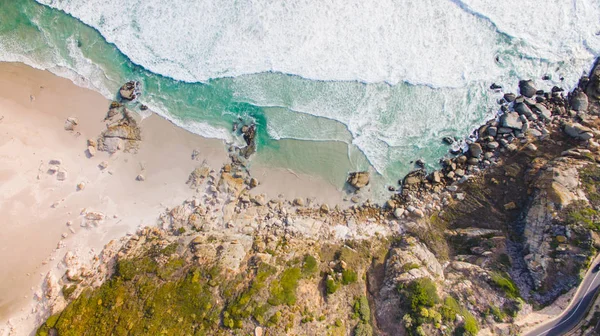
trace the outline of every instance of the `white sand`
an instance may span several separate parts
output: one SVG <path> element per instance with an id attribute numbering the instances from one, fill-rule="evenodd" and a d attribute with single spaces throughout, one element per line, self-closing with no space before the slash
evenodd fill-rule
<path id="1" fill-rule="evenodd" d="M 95 92 L 75 86 L 70 81 L 20 64 L 0 62 L 0 269 L 0 335 L 7 333 L 7 320 L 15 329 L 17 335 L 29 334 L 35 326 L 36 320 L 29 313 L 34 304 L 33 293 L 41 288 L 42 276 L 50 270 L 55 271 L 67 251 L 75 251 L 84 263 L 111 240 L 133 232 L 141 225 L 152 225 L 163 208 L 179 204 L 196 192 L 184 184 L 190 172 L 205 160 L 213 169 L 218 170 L 228 159 L 221 141 L 206 139 L 186 131 L 155 115 L 141 121 L 143 139 L 138 153 L 118 153 L 112 156 L 102 152 L 91 158 L 86 157 L 86 139 L 96 139 L 105 126 L 102 122 L 110 102 Z M 341 193 L 334 187 L 310 176 L 297 176 L 290 171 L 261 169 L 258 177 L 261 182 L 260 191 L 274 197 L 285 191 L 287 197 L 315 197 L 319 200 L 335 204 L 341 201 Z M 96 227 L 80 227 L 82 209 L 97 211 L 107 215 L 106 220 Z M 68 174 L 66 181 L 58 181 L 55 175 L 47 174 L 51 159 L 60 159 Z M 63 129 L 67 117 L 76 117 L 80 123 L 74 133 Z M 197 161 L 191 160 L 191 153 L 196 148 L 201 154 Z M 109 161 L 109 167 L 103 171 L 97 166 L 103 161 Z M 76 185 L 82 181 L 87 185 L 83 191 L 76 191 Z M 135 179 L 142 172 L 147 179 L 141 183 Z M 57 244 L 62 240 L 66 246 L 57 250 Z M 67 225 L 68 220 L 72 222 L 73 234 Z M 58 201 L 57 208 L 50 207 Z"/>

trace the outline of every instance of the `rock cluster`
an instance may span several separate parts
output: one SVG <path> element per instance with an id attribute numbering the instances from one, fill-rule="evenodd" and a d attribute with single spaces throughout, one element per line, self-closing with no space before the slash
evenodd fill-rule
<path id="1" fill-rule="evenodd" d="M 120 96 L 122 99 L 131 101 L 136 99 L 140 96 L 141 90 L 140 83 L 136 81 L 129 81 L 122 86 L 119 91 Z"/>

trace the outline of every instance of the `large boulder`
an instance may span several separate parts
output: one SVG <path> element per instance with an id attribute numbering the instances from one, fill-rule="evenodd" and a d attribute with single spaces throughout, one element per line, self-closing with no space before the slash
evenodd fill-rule
<path id="1" fill-rule="evenodd" d="M 527 118 L 531 118 L 533 114 L 532 110 L 524 103 L 515 103 L 514 106 L 514 110 L 518 113 L 527 117 Z"/>
<path id="2" fill-rule="evenodd" d="M 519 89 L 521 94 L 526 97 L 531 98 L 535 95 L 537 90 L 536 89 L 532 80 L 521 80 L 519 83 Z"/>
<path id="3" fill-rule="evenodd" d="M 509 112 L 504 114 L 503 114 L 500 119 L 501 125 L 504 127 L 514 129 L 521 130 L 523 124 L 519 119 L 519 114 L 515 112 Z"/>
<path id="4" fill-rule="evenodd" d="M 481 155 L 483 151 L 481 145 L 478 143 L 473 143 L 469 145 L 469 152 L 472 157 L 479 158 Z"/>
<path id="5" fill-rule="evenodd" d="M 564 130 L 566 134 L 574 138 L 582 140 L 588 140 L 594 137 L 593 133 L 591 129 L 578 123 L 566 123 L 564 126 Z"/>
<path id="6" fill-rule="evenodd" d="M 348 178 L 347 181 L 349 184 L 355 188 L 360 189 L 368 185 L 370 180 L 370 176 L 369 172 L 363 171 L 361 172 L 354 172 L 350 173 Z"/>
<path id="7" fill-rule="evenodd" d="M 587 95 L 581 90 L 580 89 L 576 89 L 573 93 L 570 100 L 570 106 L 572 110 L 585 112 L 588 108 L 589 104 Z"/>
<path id="8" fill-rule="evenodd" d="M 133 100 L 137 98 L 139 96 L 140 92 L 140 86 L 139 82 L 135 81 L 129 81 L 122 86 L 119 91 L 121 98 L 125 99 L 126 100 Z"/>

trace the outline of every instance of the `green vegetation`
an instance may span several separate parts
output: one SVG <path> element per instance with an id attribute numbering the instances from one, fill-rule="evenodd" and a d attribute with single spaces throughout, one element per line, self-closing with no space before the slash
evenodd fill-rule
<path id="1" fill-rule="evenodd" d="M 489 313 L 493 316 L 495 321 L 498 322 L 505 322 L 503 321 L 507 318 L 507 314 L 499 308 L 493 305 L 489 307 Z"/>
<path id="2" fill-rule="evenodd" d="M 302 275 L 301 269 L 297 267 L 293 267 L 285 270 L 282 274 L 281 278 L 272 282 L 271 285 L 271 296 L 268 301 L 271 305 L 277 306 L 275 305 L 285 304 L 290 306 L 296 303 L 296 290 L 300 279 Z"/>
<path id="3" fill-rule="evenodd" d="M 344 285 L 348 285 L 356 282 L 358 278 L 357 273 L 352 270 L 351 270 L 346 269 L 342 271 L 342 284 Z"/>
<path id="4" fill-rule="evenodd" d="M 439 297 L 437 293 L 436 287 L 434 282 L 428 278 L 420 278 L 413 281 L 408 285 L 407 290 L 407 298 L 411 308 L 412 312 L 419 312 L 422 307 L 432 307 L 439 302 Z"/>
<path id="5" fill-rule="evenodd" d="M 492 279 L 491 279 L 495 286 L 503 290 L 508 297 L 513 299 L 520 297 L 520 293 L 518 288 L 512 280 L 508 274 L 504 273 L 497 272 L 493 272 L 491 275 Z"/>
<path id="6" fill-rule="evenodd" d="M 362 296 L 354 300 L 355 301 L 353 306 L 354 310 L 354 316 L 360 319 L 354 330 L 354 336 L 371 336 L 373 333 L 372 327 L 370 323 L 371 319 L 371 313 L 368 300 L 366 296 Z"/>
<path id="7" fill-rule="evenodd" d="M 419 264 L 415 263 L 407 263 L 402 266 L 402 270 L 405 272 L 407 272 L 413 269 L 417 269 L 421 267 Z"/>
<path id="8" fill-rule="evenodd" d="M 579 201 L 569 205 L 567 209 L 567 213 L 566 222 L 568 224 L 575 225 L 579 224 L 596 231 L 600 231 L 600 212 L 593 209 L 589 206 L 583 201 Z"/>
<path id="9" fill-rule="evenodd" d="M 445 321 L 452 322 L 456 319 L 456 315 L 461 313 L 461 308 L 459 304 L 453 297 L 449 296 L 448 296 L 444 299 L 444 303 L 442 306 L 440 310 L 442 316 Z"/>
<path id="10" fill-rule="evenodd" d="M 467 335 L 474 336 L 479 332 L 479 325 L 477 321 L 473 315 L 465 309 L 463 312 L 464 319 L 464 323 L 463 327 L 464 331 L 463 335 Z"/>
<path id="11" fill-rule="evenodd" d="M 337 283 L 334 279 L 328 277 L 326 280 L 326 293 L 329 294 L 333 294 L 339 289 L 340 285 L 341 284 Z"/>
<path id="12" fill-rule="evenodd" d="M 68 286 L 66 285 L 62 287 L 62 291 L 63 295 L 66 299 L 69 299 L 73 293 L 77 288 L 77 285 L 72 285 Z"/>
<path id="13" fill-rule="evenodd" d="M 305 278 L 309 278 L 313 276 L 318 270 L 318 263 L 315 257 L 312 256 L 307 254 L 304 257 L 302 268 L 302 276 Z"/>

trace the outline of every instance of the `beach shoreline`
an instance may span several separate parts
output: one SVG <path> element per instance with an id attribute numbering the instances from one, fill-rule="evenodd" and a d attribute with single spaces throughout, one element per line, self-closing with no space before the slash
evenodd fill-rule
<path id="1" fill-rule="evenodd" d="M 221 140 L 207 139 L 183 129 L 155 114 L 141 120 L 142 140 L 136 153 L 118 152 L 112 155 L 99 151 L 91 158 L 87 150 L 87 139 L 96 139 L 105 127 L 103 120 L 111 103 L 98 93 L 77 86 L 67 79 L 18 63 L 0 63 L 0 158 L 4 163 L 0 173 L 0 209 L 3 234 L 0 238 L 0 268 L 7 270 L 0 277 L 0 323 L 5 324 L 9 320 L 23 332 L 32 330 L 38 322 L 30 319 L 44 274 L 49 272 L 57 274 L 64 270 L 61 265 L 66 252 L 73 251 L 85 265 L 110 241 L 135 232 L 139 227 L 153 225 L 161 211 L 199 193 L 185 184 L 193 169 L 205 164 L 217 172 L 228 160 L 225 144 Z M 311 198 L 334 205 L 343 203 L 343 193 L 332 185 L 318 178 L 281 169 L 261 167 L 257 169 L 263 177 L 258 190 L 269 198 L 276 198 L 283 193 L 286 197 Z M 98 226 L 84 227 L 84 215 L 92 211 L 104 214 L 105 218 Z M 52 160 L 60 161 L 59 169 L 64 169 L 67 177 L 61 181 L 55 173 L 50 173 Z M 65 121 L 69 118 L 76 118 L 77 124 L 73 131 L 65 130 Z M 199 154 L 193 161 L 191 157 L 195 149 Z M 109 165 L 104 170 L 99 167 L 104 161 Z M 141 173 L 145 181 L 135 180 Z"/>

